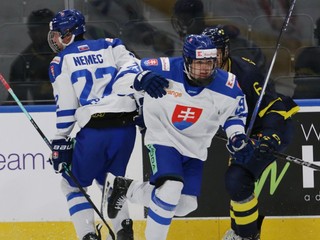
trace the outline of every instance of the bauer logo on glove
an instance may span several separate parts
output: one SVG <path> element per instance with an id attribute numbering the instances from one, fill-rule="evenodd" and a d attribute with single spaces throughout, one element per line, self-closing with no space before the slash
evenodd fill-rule
<path id="1" fill-rule="evenodd" d="M 64 172 L 65 168 L 65 166 L 69 167 L 71 163 L 73 154 L 73 139 L 68 137 L 69 138 L 64 139 L 52 140 L 51 147 L 52 145 L 52 150 L 51 159 L 49 159 L 50 164 L 52 164 L 54 169 L 56 173 L 60 173 Z"/>
<path id="2" fill-rule="evenodd" d="M 59 157 L 59 152 L 57 151 L 53 151 L 52 154 L 52 159 L 58 159 Z"/>

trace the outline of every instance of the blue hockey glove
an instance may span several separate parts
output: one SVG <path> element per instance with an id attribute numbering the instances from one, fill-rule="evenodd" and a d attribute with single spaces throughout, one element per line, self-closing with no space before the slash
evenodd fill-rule
<path id="1" fill-rule="evenodd" d="M 144 71 L 140 73 L 135 77 L 135 78 L 133 86 L 135 90 L 139 91 L 143 90 L 148 93 L 151 97 L 156 98 L 160 98 L 167 94 L 165 88 L 169 87 L 169 81 L 165 78 L 161 76 L 150 71 Z"/>
<path id="2" fill-rule="evenodd" d="M 263 160 L 272 161 L 276 158 L 273 156 L 273 152 L 277 150 L 281 144 L 281 140 L 278 134 L 274 131 L 266 130 L 261 133 L 260 140 L 258 148 L 256 148 L 255 153 L 255 157 L 259 160 Z"/>
<path id="3" fill-rule="evenodd" d="M 245 134 L 241 133 L 233 135 L 229 138 L 226 146 L 228 150 L 231 154 L 234 159 L 235 163 L 244 164 L 248 162 L 251 158 L 253 156 L 254 150 L 254 145 L 255 145 L 254 141 L 248 138 Z"/>
<path id="4" fill-rule="evenodd" d="M 70 164 L 71 164 L 73 152 L 73 139 L 71 138 L 65 138 L 67 139 L 52 140 L 51 144 L 52 148 L 52 155 L 50 159 L 49 160 L 50 164 L 52 164 L 54 169 L 56 173 L 62 173 L 64 170 L 64 166 L 65 164 L 68 168 Z"/>

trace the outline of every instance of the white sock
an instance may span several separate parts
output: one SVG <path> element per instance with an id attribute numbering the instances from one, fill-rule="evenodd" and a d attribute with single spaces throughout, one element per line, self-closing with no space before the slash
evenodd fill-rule
<path id="1" fill-rule="evenodd" d="M 145 232 L 146 240 L 166 240 L 167 236 L 172 219 L 175 213 L 175 210 L 178 203 L 181 195 L 181 191 L 183 187 L 183 183 L 178 181 L 174 181 L 168 180 L 160 187 L 154 190 L 152 193 L 150 204 L 148 211 L 147 224 Z"/>
<path id="2" fill-rule="evenodd" d="M 95 232 L 94 209 L 90 207 L 88 208 L 83 208 L 85 209 L 75 211 L 71 216 L 71 219 L 73 223 L 78 237 L 81 239 L 88 233 L 91 232 Z M 72 199 L 68 201 L 69 210 L 74 209 L 84 204 L 89 204 L 83 195 L 82 197 L 77 197 Z"/>
<path id="3" fill-rule="evenodd" d="M 128 199 L 131 203 L 140 204 L 146 207 L 149 207 L 150 200 L 151 198 L 151 194 L 154 188 L 155 187 L 148 182 L 134 181 L 130 184 L 127 194 Z"/>

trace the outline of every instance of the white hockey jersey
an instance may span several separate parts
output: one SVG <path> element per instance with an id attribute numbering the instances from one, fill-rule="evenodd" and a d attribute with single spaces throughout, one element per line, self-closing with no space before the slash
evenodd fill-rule
<path id="1" fill-rule="evenodd" d="M 211 144 L 212 139 L 221 125 L 224 128 L 228 137 L 237 132 L 244 133 L 244 128 L 247 115 L 247 107 L 243 93 L 238 84 L 235 75 L 219 69 L 217 69 L 212 83 L 206 87 L 194 87 L 189 85 L 186 81 L 186 76 L 183 69 L 183 58 L 158 58 L 156 59 L 141 59 L 141 67 L 145 70 L 150 70 L 158 73 L 167 78 L 170 83 L 167 93 L 163 98 L 157 99 L 152 98 L 145 93 L 143 109 L 145 122 L 147 129 L 145 137 L 145 144 L 159 144 L 176 148 L 182 155 L 200 159 L 204 161 L 207 157 L 207 149 Z"/>
<path id="2" fill-rule="evenodd" d="M 57 108 L 56 112 L 57 118 L 57 133 L 55 138 L 65 137 L 71 133 L 76 120 L 81 128 L 89 121 L 92 114 L 106 112 L 133 112 L 136 108 L 135 100 L 131 97 L 127 95 L 121 95 L 114 93 L 114 87 L 119 88 L 123 85 L 126 87 L 132 84 L 137 72 L 141 71 L 132 54 L 127 50 L 119 39 L 101 39 L 97 40 L 86 40 L 74 42 L 53 59 L 49 68 L 49 75 L 53 87 Z"/>

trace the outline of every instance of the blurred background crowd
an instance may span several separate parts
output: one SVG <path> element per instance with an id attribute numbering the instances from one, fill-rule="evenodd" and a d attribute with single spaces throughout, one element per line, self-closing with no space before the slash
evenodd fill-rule
<path id="1" fill-rule="evenodd" d="M 222 24 L 231 40 L 231 54 L 245 57 L 251 59 L 267 74 L 280 32 L 291 2 L 290 0 L 140 0 L 57 0 L 53 1 L 31 0 L 13 0 L 0 2 L 0 71 L 9 83 L 11 87 L 23 104 L 53 104 L 52 88 L 48 76 L 48 65 L 54 56 L 47 43 L 48 24 L 57 11 L 67 8 L 75 8 L 79 10 L 85 15 L 87 22 L 87 29 L 86 38 L 94 39 L 108 37 L 122 39 L 128 49 L 132 51 L 138 58 L 181 55 L 183 38 L 186 34 L 201 33 L 204 27 Z M 279 92 L 297 99 L 312 99 L 320 97 L 320 34 L 320 0 L 309 0 L 306 2 L 297 0 L 289 25 L 283 34 L 276 60 L 270 78 L 269 83 Z M 15 103 L 4 88 L 0 85 L 0 105 L 14 105 Z"/>

